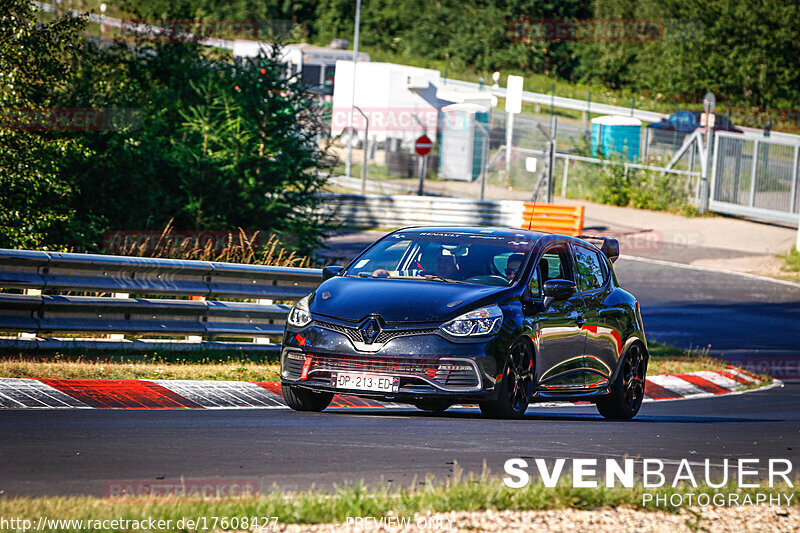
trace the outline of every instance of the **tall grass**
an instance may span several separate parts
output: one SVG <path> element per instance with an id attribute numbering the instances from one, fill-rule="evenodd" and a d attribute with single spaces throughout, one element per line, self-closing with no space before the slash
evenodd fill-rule
<path id="1" fill-rule="evenodd" d="M 276 235 L 270 235 L 264 244 L 259 244 L 260 231 L 249 234 L 240 228 L 234 233 L 228 233 L 225 246 L 216 250 L 213 242 L 209 242 L 203 247 L 196 246 L 193 240 L 183 240 L 174 233 L 173 221 L 171 219 L 162 232 L 151 251 L 147 241 L 139 245 L 133 244 L 123 249 L 119 255 L 146 257 L 223 262 L 292 267 L 304 267 L 309 265 L 310 258 L 298 256 L 296 252 L 287 250 Z"/>

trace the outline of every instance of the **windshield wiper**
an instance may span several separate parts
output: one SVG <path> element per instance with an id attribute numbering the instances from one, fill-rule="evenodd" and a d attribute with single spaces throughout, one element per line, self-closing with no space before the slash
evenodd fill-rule
<path id="1" fill-rule="evenodd" d="M 428 274 L 424 276 L 424 279 L 428 281 L 442 282 L 449 283 L 465 283 L 465 282 L 458 280 L 456 280 Z"/>

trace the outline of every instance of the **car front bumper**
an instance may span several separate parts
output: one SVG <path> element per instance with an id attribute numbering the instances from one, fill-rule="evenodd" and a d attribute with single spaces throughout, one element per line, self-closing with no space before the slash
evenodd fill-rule
<path id="1" fill-rule="evenodd" d="M 327 391 L 389 401 L 412 403 L 423 400 L 440 399 L 452 402 L 475 402 L 493 398 L 501 359 L 497 336 L 466 340 L 450 338 L 433 327 L 417 327 L 413 329 L 387 328 L 379 343 L 368 345 L 362 344 L 352 328 L 328 322 L 313 322 L 304 328 L 286 327 L 281 354 L 281 384 L 296 386 L 318 391 Z M 380 377 L 396 378 L 392 392 L 341 388 L 336 388 L 334 377 L 342 372 L 362 373 Z"/>

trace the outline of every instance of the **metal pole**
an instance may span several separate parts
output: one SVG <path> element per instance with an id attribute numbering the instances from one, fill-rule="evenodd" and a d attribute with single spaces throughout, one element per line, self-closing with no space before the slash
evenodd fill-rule
<path id="1" fill-rule="evenodd" d="M 356 0 L 356 7 L 353 57 L 352 61 L 353 65 L 353 72 L 351 96 L 351 110 L 349 116 L 350 138 L 350 142 L 348 142 L 346 162 L 345 165 L 345 176 L 351 177 L 352 152 L 353 130 L 352 126 L 353 122 L 353 109 L 355 105 L 356 75 L 356 70 L 358 59 L 359 39 L 360 17 L 361 0 Z"/>
<path id="2" fill-rule="evenodd" d="M 798 250 L 800 250 L 800 218 L 798 221 L 798 230 L 796 242 L 795 247 Z"/>
<path id="3" fill-rule="evenodd" d="M 485 191 L 487 176 L 487 161 L 488 153 L 487 155 L 489 140 L 489 130 L 476 120 L 475 125 L 479 127 L 482 135 L 481 162 L 481 178 L 480 200 L 484 202 L 485 196 Z"/>
<path id="4" fill-rule="evenodd" d="M 709 176 L 712 163 L 713 151 L 712 146 L 713 130 L 707 127 L 706 138 L 706 165 L 702 168 L 700 190 L 700 213 L 704 214 L 708 211 L 709 203 L 709 197 L 710 193 L 709 188 Z"/>
<path id="5" fill-rule="evenodd" d="M 418 196 L 424 195 L 424 167 L 423 169 L 424 161 L 424 156 L 419 156 L 418 163 L 418 173 L 419 179 L 418 192 Z"/>
<path id="6" fill-rule="evenodd" d="M 552 203 L 553 187 L 553 173 L 554 151 L 554 146 L 555 142 L 551 141 L 550 144 L 548 156 L 547 181 L 546 198 L 546 203 Z"/>
<path id="7" fill-rule="evenodd" d="M 568 180 L 569 161 L 569 157 L 563 157 L 564 162 L 563 181 L 562 179 L 561 196 L 566 197 L 567 184 Z"/>
<path id="8" fill-rule="evenodd" d="M 798 181 L 800 172 L 798 168 L 798 160 L 800 157 L 800 146 L 795 146 L 794 151 L 792 174 L 792 180 L 790 202 L 790 212 L 793 212 L 798 209 L 797 200 Z"/>
<path id="9" fill-rule="evenodd" d="M 361 190 L 362 194 L 366 194 L 367 173 L 369 138 L 368 134 L 369 132 L 369 119 L 365 113 L 357 106 L 353 107 L 361 114 L 365 121 L 365 138 L 363 150 L 363 158 L 361 172 Z"/>
<path id="10" fill-rule="evenodd" d="M 506 134 L 506 149 L 505 172 L 506 183 L 509 184 L 510 182 L 511 156 L 512 151 L 513 129 L 513 124 L 514 114 L 510 112 L 507 113 Z"/>
<path id="11" fill-rule="evenodd" d="M 792 184 L 791 209 L 800 211 L 797 205 L 797 190 L 799 185 L 798 180 L 800 180 L 800 171 L 798 168 L 798 160 L 800 156 L 800 147 L 796 146 L 794 152 L 792 175 Z M 800 251 L 800 218 L 798 221 L 798 230 L 795 248 Z"/>
<path id="12" fill-rule="evenodd" d="M 587 129 L 590 125 L 591 119 L 591 91 L 587 91 L 587 102 L 586 121 L 586 125 Z"/>
<path id="13" fill-rule="evenodd" d="M 538 122 L 537 127 L 542 133 L 548 141 L 550 146 L 550 150 L 548 156 L 548 169 L 542 171 L 542 179 L 546 176 L 547 182 L 547 202 L 552 203 L 553 182 L 552 178 L 554 159 L 555 161 L 555 139 L 553 135 L 555 133 L 556 123 L 554 122 L 551 126 L 551 130 L 549 131 Z M 534 199 L 538 191 L 539 183 L 537 183 L 537 187 L 534 193 Z"/>
<path id="14" fill-rule="evenodd" d="M 757 176 L 758 150 L 759 142 L 756 138 L 753 142 L 753 148 L 751 170 L 751 180 L 750 189 L 749 206 L 752 207 L 754 206 L 755 196 L 755 184 Z"/>

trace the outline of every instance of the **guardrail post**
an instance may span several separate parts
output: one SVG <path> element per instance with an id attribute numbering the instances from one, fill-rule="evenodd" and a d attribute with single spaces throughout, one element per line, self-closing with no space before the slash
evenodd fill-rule
<path id="1" fill-rule="evenodd" d="M 203 341 L 203 337 L 199 335 L 189 335 L 184 338 L 188 342 L 199 343 Z M 189 296 L 189 301 L 206 301 L 206 298 L 203 296 Z"/>
<path id="2" fill-rule="evenodd" d="M 107 338 L 111 340 L 115 340 L 119 341 L 125 339 L 125 335 L 117 333 L 107 334 Z M 126 299 L 130 297 L 129 293 L 112 293 L 110 297 L 117 299 Z"/>
<path id="3" fill-rule="evenodd" d="M 32 340 L 36 339 L 37 335 L 35 333 L 23 332 L 17 332 L 17 338 L 23 340 Z M 23 289 L 23 294 L 25 295 L 38 296 L 42 296 L 42 291 L 39 289 Z"/>
<path id="4" fill-rule="evenodd" d="M 256 344 L 269 344 L 271 340 L 267 337 L 254 337 L 252 341 Z M 273 299 L 258 299 L 257 302 L 260 305 L 273 305 Z"/>

